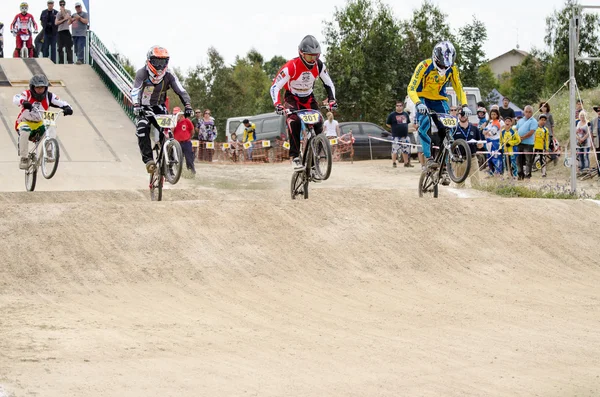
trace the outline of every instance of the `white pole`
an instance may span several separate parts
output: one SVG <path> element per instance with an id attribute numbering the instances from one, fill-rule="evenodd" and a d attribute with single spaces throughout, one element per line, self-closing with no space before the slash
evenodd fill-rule
<path id="1" fill-rule="evenodd" d="M 575 102 L 576 102 L 575 77 L 575 59 L 578 52 L 576 48 L 576 32 L 578 8 L 573 11 L 576 13 L 572 18 L 570 24 L 569 49 L 570 86 L 570 137 L 571 159 L 571 193 L 576 193 L 577 185 L 577 173 L 576 150 L 577 146 L 576 137 Z"/>

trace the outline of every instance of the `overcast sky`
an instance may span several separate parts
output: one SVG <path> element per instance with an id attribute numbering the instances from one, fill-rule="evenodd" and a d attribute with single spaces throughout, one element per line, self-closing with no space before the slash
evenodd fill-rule
<path id="1" fill-rule="evenodd" d="M 289 58 L 297 56 L 297 46 L 303 35 L 312 34 L 322 41 L 323 20 L 331 20 L 336 6 L 341 8 L 347 0 L 332 0 L 316 3 L 318 7 L 288 5 L 284 7 L 284 3 L 264 0 L 192 1 L 173 2 L 161 0 L 91 0 L 91 27 L 108 47 L 129 57 L 137 67 L 142 65 L 148 48 L 155 44 L 165 46 L 171 53 L 171 65 L 181 67 L 184 71 L 197 64 L 206 60 L 207 49 L 213 45 L 225 58 L 226 62 L 232 63 L 237 55 L 244 55 L 252 48 L 257 49 L 267 60 L 276 54 Z M 493 3 L 477 0 L 441 1 L 435 3 L 448 15 L 450 24 L 453 30 L 470 21 L 473 13 L 487 25 L 488 39 L 484 49 L 489 60 L 515 47 L 518 41 L 522 50 L 528 50 L 534 47 L 542 47 L 545 30 L 545 19 L 555 8 L 559 9 L 565 0 L 509 0 Z M 402 19 L 408 18 L 420 1 L 384 0 L 387 4 L 391 4 L 396 16 Z M 1 0 L 0 5 L 0 20 L 7 26 L 18 11 L 19 1 Z M 30 11 L 37 19 L 46 5 L 46 0 L 29 0 Z M 14 51 L 14 39 L 5 27 L 5 53 Z M 73 10 L 74 0 L 67 0 L 67 8 Z M 589 0 L 588 3 L 599 4 L 599 0 Z"/>

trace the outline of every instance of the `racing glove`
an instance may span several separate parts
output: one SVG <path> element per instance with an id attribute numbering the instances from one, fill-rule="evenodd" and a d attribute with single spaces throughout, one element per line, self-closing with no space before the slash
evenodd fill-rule
<path id="1" fill-rule="evenodd" d="M 191 117 L 193 114 L 193 110 L 190 104 L 186 104 L 185 106 L 184 113 L 184 117 L 187 118 L 191 118 Z"/>
<path id="2" fill-rule="evenodd" d="M 427 106 L 420 102 L 418 104 L 417 102 L 416 108 L 417 112 L 423 115 L 427 114 L 428 110 Z"/>
<path id="3" fill-rule="evenodd" d="M 462 112 L 466 115 L 464 116 L 471 116 L 472 114 L 472 113 L 471 109 L 467 106 L 463 106 L 462 108 Z"/>
<path id="4" fill-rule="evenodd" d="M 277 114 L 282 115 L 285 113 L 285 110 L 283 106 L 284 105 L 278 104 L 275 106 L 275 110 Z"/>
<path id="5" fill-rule="evenodd" d="M 338 109 L 338 105 L 336 100 L 329 100 L 329 104 L 328 105 L 330 110 L 336 110 Z"/>
<path id="6" fill-rule="evenodd" d="M 73 115 L 73 111 L 71 107 L 69 106 L 64 106 L 62 109 L 65 116 Z"/>
<path id="7" fill-rule="evenodd" d="M 22 107 L 27 110 L 31 110 L 32 109 L 32 105 L 29 101 L 25 101 L 22 103 Z"/>
<path id="8" fill-rule="evenodd" d="M 133 111 L 135 116 L 139 118 L 140 118 L 144 117 L 145 113 L 144 114 L 144 109 L 140 106 L 134 106 Z"/>

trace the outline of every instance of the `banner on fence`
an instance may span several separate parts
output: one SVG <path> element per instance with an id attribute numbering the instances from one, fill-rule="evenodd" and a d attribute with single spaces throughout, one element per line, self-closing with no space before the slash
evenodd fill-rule
<path id="1" fill-rule="evenodd" d="M 207 142 L 206 144 L 206 148 L 209 149 L 213 149 L 213 151 L 215 146 L 214 142 Z"/>
<path id="2" fill-rule="evenodd" d="M 228 149 L 230 148 L 230 144 L 228 143 L 223 143 L 223 149 Z"/>
<path id="3" fill-rule="evenodd" d="M 199 141 L 197 140 L 192 140 L 192 147 L 196 148 L 199 147 Z"/>
<path id="4" fill-rule="evenodd" d="M 287 149 L 288 150 L 290 149 L 290 145 L 288 141 L 287 141 L 283 143 L 283 148 Z"/>
<path id="5" fill-rule="evenodd" d="M 244 144 L 244 149 L 248 149 L 252 147 L 252 143 L 251 142 L 247 142 L 245 143 Z"/>
<path id="6" fill-rule="evenodd" d="M 263 148 L 267 148 L 271 147 L 271 142 L 267 140 L 263 140 L 265 141 L 262 141 L 262 146 Z"/>
<path id="7" fill-rule="evenodd" d="M 330 139 L 330 145 L 337 145 L 338 143 L 338 139 L 336 138 L 332 138 L 334 139 Z"/>

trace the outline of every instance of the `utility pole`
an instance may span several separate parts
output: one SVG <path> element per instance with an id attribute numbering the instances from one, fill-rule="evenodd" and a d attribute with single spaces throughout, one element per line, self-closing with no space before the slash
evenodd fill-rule
<path id="1" fill-rule="evenodd" d="M 569 82 L 570 92 L 570 124 L 570 145 L 571 151 L 570 155 L 571 161 L 571 193 L 576 193 L 577 185 L 577 172 L 576 151 L 577 147 L 576 136 L 576 126 L 575 113 L 576 99 L 575 60 L 578 52 L 576 43 L 577 37 L 578 18 L 579 10 L 578 8 L 574 8 L 572 17 L 570 23 L 569 50 L 569 62 L 570 78 Z"/>

